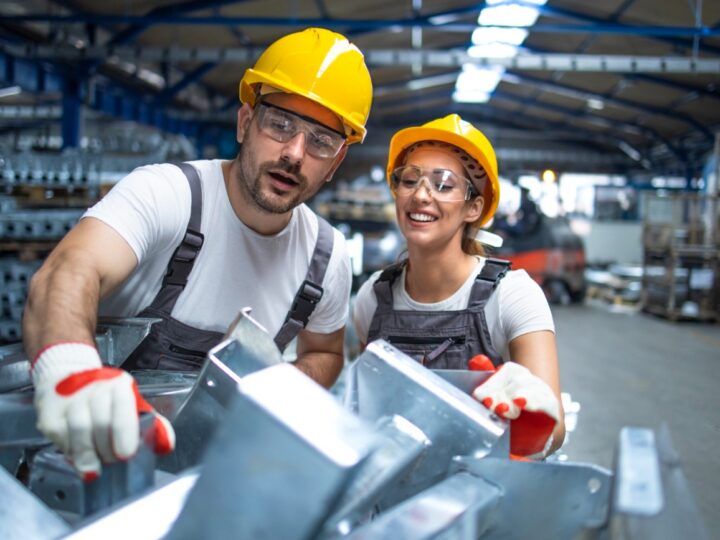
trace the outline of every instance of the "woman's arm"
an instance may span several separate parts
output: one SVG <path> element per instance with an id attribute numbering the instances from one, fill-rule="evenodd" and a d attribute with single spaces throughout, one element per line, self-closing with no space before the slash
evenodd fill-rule
<path id="1" fill-rule="evenodd" d="M 509 342 L 509 348 L 510 356 L 514 361 L 523 366 L 550 386 L 560 405 L 559 421 L 553 432 L 553 441 L 549 453 L 556 451 L 562 445 L 565 435 L 564 412 L 561 399 L 559 371 L 555 338 L 555 334 L 550 330 L 532 332 L 518 336 Z"/>

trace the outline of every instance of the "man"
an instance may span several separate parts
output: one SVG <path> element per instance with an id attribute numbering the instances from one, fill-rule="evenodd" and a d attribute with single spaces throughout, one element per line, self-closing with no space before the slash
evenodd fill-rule
<path id="1" fill-rule="evenodd" d="M 297 367 L 324 386 L 331 387 L 342 369 L 344 332 L 351 276 L 343 237 L 304 205 L 333 174 L 344 158 L 349 144 L 363 141 L 373 88 L 361 52 L 341 35 L 322 29 L 310 29 L 283 37 L 268 48 L 240 82 L 241 105 L 237 117 L 237 139 L 242 148 L 234 161 L 198 161 L 190 164 L 145 166 L 132 172 L 84 216 L 78 225 L 62 240 L 32 280 L 23 323 L 25 347 L 32 364 L 39 429 L 63 451 L 86 480 L 98 476 L 102 463 L 130 457 L 138 449 L 138 412 L 152 412 L 126 371 L 104 367 L 93 342 L 97 314 L 121 316 L 144 315 L 162 318 L 125 364 L 124 369 L 199 369 L 207 350 L 220 341 L 222 334 L 242 306 L 253 307 L 253 316 L 270 331 L 281 350 L 297 333 Z M 174 446 L 174 434 L 167 420 L 156 414 L 156 451 L 169 452 Z"/>

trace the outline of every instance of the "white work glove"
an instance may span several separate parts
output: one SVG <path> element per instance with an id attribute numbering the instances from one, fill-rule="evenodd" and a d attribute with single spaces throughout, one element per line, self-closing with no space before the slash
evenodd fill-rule
<path id="1" fill-rule="evenodd" d="M 492 376 L 474 390 L 472 395 L 486 407 L 499 416 L 510 421 L 510 451 L 512 455 L 541 459 L 545 457 L 552 443 L 552 433 L 559 419 L 560 409 L 559 402 L 552 390 L 543 380 L 533 374 L 525 367 L 513 362 L 509 362 L 500 366 Z"/>
<path id="2" fill-rule="evenodd" d="M 33 364 L 32 373 L 35 389 L 35 404 L 38 415 L 38 429 L 61 450 L 87 482 L 97 478 L 101 471 L 101 460 L 106 463 L 129 460 L 136 452 L 139 444 L 139 413 L 152 413 L 155 417 L 153 429 L 153 450 L 157 453 L 170 453 L 175 445 L 174 431 L 168 420 L 156 412 L 139 393 L 135 380 L 124 370 L 103 366 L 95 347 L 82 343 L 59 343 L 43 349 Z"/>

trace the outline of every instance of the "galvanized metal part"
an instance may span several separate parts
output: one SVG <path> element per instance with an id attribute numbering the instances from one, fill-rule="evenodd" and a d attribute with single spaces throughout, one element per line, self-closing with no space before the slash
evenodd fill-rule
<path id="1" fill-rule="evenodd" d="M 13 392 L 0 395 L 0 466 L 11 472 L 15 472 L 24 460 L 24 449 L 34 450 L 50 443 L 36 428 L 37 416 L 33 401 L 34 394 L 30 392 Z M 140 391 L 157 410 L 171 420 L 175 417 L 197 379 L 197 374 L 182 372 L 151 372 L 143 373 L 137 372 L 136 377 Z"/>
<path id="2" fill-rule="evenodd" d="M 264 327 L 251 316 L 251 308 L 247 307 L 241 310 L 236 318 L 230 326 L 224 340 L 230 340 L 231 343 L 221 344 L 210 351 L 209 356 L 214 356 L 240 377 L 270 366 L 283 363 L 282 354 Z"/>
<path id="3" fill-rule="evenodd" d="M 30 488 L 55 508 L 55 513 L 0 469 L 0 535 L 15 540 L 21 525 L 22 538 L 43 540 L 68 531 L 59 514 L 73 520 L 86 515 L 67 539 L 113 537 L 119 530 L 135 539 L 258 538 L 306 539 L 367 538 L 450 539 L 599 538 L 617 540 L 707 538 L 665 427 L 658 436 L 638 428 L 622 430 L 618 451 L 614 500 L 610 471 L 589 464 L 510 461 L 507 425 L 467 395 L 491 374 L 486 372 L 432 372 L 383 341 L 373 342 L 348 370 L 344 405 L 298 370 L 284 363 L 270 336 L 244 309 L 221 344 L 211 350 L 200 374 L 140 371 L 134 374 L 142 392 L 155 407 L 174 422 L 178 447 L 170 462 L 163 459 L 161 469 L 178 471 L 180 476 L 157 488 L 160 471 L 140 455 L 136 463 L 105 466 L 99 482 L 84 485 L 59 453 L 39 447 L 48 443 L 36 429 L 32 392 L 21 390 L 0 395 L 0 464 L 14 472 L 22 456 L 30 457 Z M 100 337 L 105 355 L 120 358 L 132 349 L 123 344 L 143 339 L 143 326 L 129 324 Z M 17 389 L 19 358 L 6 354 L 0 360 L 0 382 Z"/>
<path id="4" fill-rule="evenodd" d="M 0 394 L 12 391 L 28 389 L 32 387 L 32 382 L 30 374 L 30 363 L 21 343 L 17 343 L 0 347 Z"/>
<path id="5" fill-rule="evenodd" d="M 644 428 L 626 427 L 621 430 L 616 456 L 615 485 L 611 516 L 607 529 L 609 536 L 614 540 L 642 540 L 648 538 L 663 540 L 688 539 L 706 540 L 710 538 L 683 473 L 679 456 L 674 450 L 667 425 L 663 424 L 656 433 Z"/>
<path id="6" fill-rule="evenodd" d="M 182 512 L 167 539 L 281 538 L 287 540 L 313 538 L 317 533 L 341 494 L 378 442 L 372 427 L 348 412 L 328 393 L 300 371 L 289 365 L 276 365 L 246 376 L 237 383 L 238 393 L 208 449 L 201 476 L 189 496 Z"/>
<path id="7" fill-rule="evenodd" d="M 149 333 L 153 324 L 160 322 L 161 318 L 147 318 L 141 317 L 119 318 L 103 317 L 98 320 L 96 328 L 96 344 L 101 357 L 106 364 L 113 366 L 120 366 Z"/>
<path id="8" fill-rule="evenodd" d="M 438 538 L 464 540 L 475 540 L 486 537 L 483 534 L 493 519 L 503 489 L 465 472 L 459 472 L 420 493 L 379 516 L 375 520 L 343 537 L 349 540 L 392 540 L 399 539 L 428 540 Z"/>
<path id="9" fill-rule="evenodd" d="M 98 319 L 96 334 L 96 342 L 100 356 L 107 365 L 119 366 L 148 334 L 152 325 L 161 319 L 136 317 L 130 318 L 103 318 Z M 14 343 L 0 347 L 0 393 L 30 388 L 32 384 L 30 373 L 30 364 L 22 343 Z"/>
<path id="10" fill-rule="evenodd" d="M 226 414 L 227 409 L 236 393 L 240 378 L 215 357 L 211 355 L 204 365 L 194 386 L 172 422 L 176 436 L 176 447 L 172 453 L 160 459 L 158 465 L 161 470 L 176 473 L 199 464 L 206 448 L 217 427 Z"/>
<path id="11" fill-rule="evenodd" d="M 76 470 L 59 450 L 54 447 L 43 449 L 34 456 L 30 469 L 29 488 L 38 498 L 69 521 L 75 521 L 79 518 L 91 515 L 110 506 L 149 489 L 154 483 L 155 453 L 151 450 L 154 445 L 153 416 L 145 413 L 140 419 L 141 443 L 135 455 L 129 461 L 105 464 L 99 477 L 93 482 L 83 482 Z"/>
<path id="12" fill-rule="evenodd" d="M 370 422 L 392 415 L 402 416 L 423 432 L 431 442 L 424 459 L 412 470 L 412 474 L 388 490 L 380 506 L 386 508 L 413 495 L 444 478 L 453 457 L 459 455 L 493 456 L 504 457 L 509 456 L 509 435 L 508 424 L 493 414 L 464 392 L 424 367 L 382 339 L 367 345 L 365 352 L 353 363 L 348 373 L 345 401 L 345 406 Z"/>
<path id="13" fill-rule="evenodd" d="M 661 481 L 659 460 L 655 443 L 654 432 L 649 429 L 625 427 L 621 429 L 619 437 L 620 452 L 618 452 L 615 487 L 615 510 L 624 513 L 649 516 L 657 514 L 663 508 L 663 494 Z"/>
<path id="14" fill-rule="evenodd" d="M 159 465 L 162 470 L 175 473 L 198 464 L 206 447 L 219 423 L 225 415 L 232 399 L 237 392 L 237 385 L 242 377 L 272 365 L 283 363 L 282 355 L 264 328 L 250 316 L 250 309 L 245 307 L 231 325 L 224 341 L 209 351 L 208 357 L 199 374 L 198 379 L 185 402 L 177 413 L 171 417 L 176 435 L 176 447 L 173 453 L 162 458 Z"/>
<path id="15" fill-rule="evenodd" d="M 501 489 L 502 495 L 493 515 L 493 524 L 483 536 L 483 540 L 523 540 L 529 538 L 573 539 L 585 531 L 603 526 L 607 522 L 611 489 L 611 472 L 598 466 L 569 463 L 528 462 L 494 458 L 460 457 L 454 459 L 452 471 L 467 471 Z"/>
<path id="16" fill-rule="evenodd" d="M 326 521 L 324 534 L 331 535 L 352 529 L 372 515 L 373 508 L 383 497 L 387 488 L 404 479 L 419 461 L 431 443 L 422 431 L 402 417 L 396 416 L 381 418 L 375 425 L 380 441 L 378 449 L 373 452 L 348 487 L 341 496 L 337 511 Z"/>
<path id="17" fill-rule="evenodd" d="M 23 485 L 0 467 L 0 534 L 4 540 L 49 540 L 54 539 L 70 531 L 70 526 L 66 523 Z"/>
<path id="18" fill-rule="evenodd" d="M 196 483 L 199 473 L 197 469 L 190 469 L 167 483 L 159 486 L 145 495 L 130 499 L 126 503 L 107 512 L 102 512 L 79 524 L 75 530 L 62 539 L 67 540 L 95 540 L 103 538 L 114 538 L 118 536 L 118 531 L 122 531 L 122 536 L 136 540 L 163 539 L 177 518 L 190 491 Z"/>
<path id="19" fill-rule="evenodd" d="M 469 395 L 480 385 L 484 382 L 495 373 L 491 371 L 449 370 L 445 369 L 439 370 L 431 370 L 432 372 L 467 394 Z"/>

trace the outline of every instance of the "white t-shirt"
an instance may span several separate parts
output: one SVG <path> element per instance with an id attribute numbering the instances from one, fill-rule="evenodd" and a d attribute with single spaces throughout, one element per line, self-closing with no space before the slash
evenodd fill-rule
<path id="1" fill-rule="evenodd" d="M 554 331 L 554 324 L 548 303 L 539 285 L 531 279 L 524 270 L 509 271 L 501 280 L 485 306 L 485 313 L 492 344 L 505 361 L 511 361 L 508 345 L 511 340 L 526 333 L 544 330 Z M 460 288 L 454 294 L 442 301 L 435 303 L 418 303 L 407 294 L 405 287 L 406 266 L 399 278 L 394 281 L 392 289 L 393 306 L 396 310 L 441 311 L 461 310 L 467 307 L 474 280 L 485 264 L 485 258 L 478 257 L 479 261 L 475 269 Z M 357 294 L 353 309 L 353 323 L 360 342 L 367 343 L 368 331 L 377 306 L 377 300 L 373 287 L 381 272 L 377 271 L 361 287 Z"/>
<path id="2" fill-rule="evenodd" d="M 203 197 L 201 231 L 206 238 L 185 286 L 172 312 L 173 317 L 196 328 L 225 332 L 242 307 L 252 307 L 252 315 L 274 337 L 284 321 L 298 288 L 305 278 L 316 242 L 318 227 L 317 216 L 304 204 L 294 209 L 289 224 L 278 234 L 265 236 L 252 231 L 236 216 L 228 198 L 221 168 L 221 160 L 192 161 L 201 179 Z M 101 302 L 99 315 L 118 316 L 133 316 L 149 305 L 159 290 L 171 255 L 182 240 L 190 217 L 191 195 L 187 179 L 177 166 L 165 164 L 140 167 L 121 180 L 104 198 L 82 216 L 97 218 L 110 226 L 126 240 L 137 257 L 138 265 L 122 286 Z M 323 283 L 324 294 L 310 318 L 306 329 L 318 333 L 330 333 L 342 328 L 347 320 L 351 273 L 344 236 L 334 229 L 334 245 Z"/>

